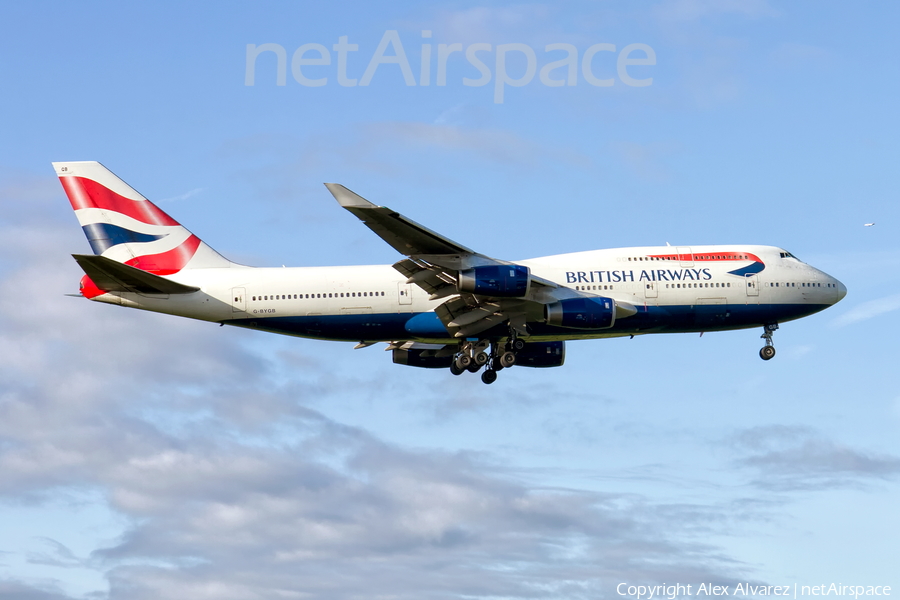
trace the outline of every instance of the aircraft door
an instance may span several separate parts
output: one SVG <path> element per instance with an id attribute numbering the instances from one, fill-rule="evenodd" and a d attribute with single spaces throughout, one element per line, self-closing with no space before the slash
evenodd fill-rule
<path id="1" fill-rule="evenodd" d="M 658 292 L 657 281 L 645 282 L 645 298 L 658 298 Z"/>
<path id="2" fill-rule="evenodd" d="M 689 247 L 677 247 L 676 249 L 680 263 L 680 267 L 693 267 L 694 262 L 693 257 L 692 249 Z"/>
<path id="3" fill-rule="evenodd" d="M 232 312 L 246 312 L 246 301 L 245 288 L 232 288 Z"/>
<path id="4" fill-rule="evenodd" d="M 759 283 L 758 279 L 757 274 L 750 274 L 745 277 L 746 291 L 747 296 L 759 296 Z"/>
<path id="5" fill-rule="evenodd" d="M 398 300 L 400 305 L 412 305 L 412 299 L 411 295 L 412 291 L 412 285 L 404 283 L 398 283 Z"/>

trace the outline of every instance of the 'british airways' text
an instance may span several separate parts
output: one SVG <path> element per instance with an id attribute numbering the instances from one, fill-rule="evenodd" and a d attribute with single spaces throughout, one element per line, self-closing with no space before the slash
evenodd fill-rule
<path id="1" fill-rule="evenodd" d="M 566 283 L 608 283 L 654 281 L 707 281 L 713 279 L 709 268 L 697 269 L 669 269 L 641 270 L 638 274 L 633 270 L 607 270 L 566 272 Z"/>

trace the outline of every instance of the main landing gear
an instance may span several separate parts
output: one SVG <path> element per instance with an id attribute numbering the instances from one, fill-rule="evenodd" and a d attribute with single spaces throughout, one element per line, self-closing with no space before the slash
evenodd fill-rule
<path id="1" fill-rule="evenodd" d="M 764 332 L 761 337 L 761 338 L 765 340 L 765 345 L 759 352 L 759 354 L 762 359 L 767 361 L 774 357 L 776 353 L 772 339 L 774 333 L 779 327 L 777 323 L 773 323 L 764 325 Z"/>
<path id="2" fill-rule="evenodd" d="M 476 373 L 484 367 L 481 376 L 483 383 L 491 384 L 497 380 L 497 371 L 516 365 L 516 352 L 521 351 L 525 346 L 525 342 L 517 337 L 511 337 L 507 343 L 502 345 L 498 341 L 482 340 L 475 342 L 462 342 L 458 352 L 450 366 L 450 371 L 455 375 L 459 375 L 466 371 Z"/>

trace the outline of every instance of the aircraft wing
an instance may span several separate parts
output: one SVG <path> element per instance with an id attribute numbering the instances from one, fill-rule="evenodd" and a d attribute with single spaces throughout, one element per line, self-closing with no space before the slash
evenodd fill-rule
<path id="1" fill-rule="evenodd" d="M 380 207 L 366 200 L 340 184 L 326 183 L 325 185 L 341 206 L 355 215 L 397 251 L 406 255 L 424 255 L 475 254 L 475 252 L 462 245 L 452 241 L 386 207 Z"/>
<path id="2" fill-rule="evenodd" d="M 521 335 L 528 335 L 527 322 L 544 320 L 544 306 L 563 299 L 584 296 L 579 292 L 533 275 L 524 267 L 511 262 L 496 259 L 480 254 L 417 223 L 388 208 L 375 205 L 340 184 L 326 183 L 328 189 L 340 205 L 355 215 L 367 226 L 395 249 L 408 257 L 394 264 L 394 268 L 407 277 L 407 282 L 416 284 L 430 295 L 430 299 L 449 298 L 434 310 L 447 329 L 457 338 L 474 336 L 495 326 L 508 322 L 511 328 Z M 527 284 L 523 286 L 521 294 L 495 293 L 472 284 L 474 274 L 482 273 L 486 270 L 494 273 L 527 274 Z"/>

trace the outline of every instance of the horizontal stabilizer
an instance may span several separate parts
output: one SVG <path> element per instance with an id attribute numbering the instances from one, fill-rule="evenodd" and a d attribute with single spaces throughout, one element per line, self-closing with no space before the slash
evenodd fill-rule
<path id="1" fill-rule="evenodd" d="M 199 288 L 178 283 L 170 280 L 99 255 L 72 255 L 94 284 L 99 288 L 106 291 L 129 292 L 148 294 L 184 294 L 196 292 Z"/>

